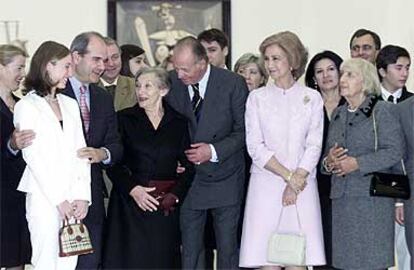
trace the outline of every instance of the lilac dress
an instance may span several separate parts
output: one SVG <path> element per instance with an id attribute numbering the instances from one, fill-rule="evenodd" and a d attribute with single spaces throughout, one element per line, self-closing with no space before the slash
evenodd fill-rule
<path id="1" fill-rule="evenodd" d="M 275 156 L 279 162 L 290 170 L 294 170 L 299 167 L 311 173 L 307 179 L 307 186 L 298 196 L 297 205 L 302 231 L 306 237 L 306 265 L 325 265 L 325 258 L 319 199 L 316 178 L 316 169 L 321 153 L 323 126 L 323 102 L 319 92 L 295 83 L 290 89 L 284 90 L 273 85 L 266 86 L 250 93 L 246 106 L 246 136 L 248 152 L 252 158 L 251 176 L 248 191 L 243 226 L 240 256 L 240 267 L 258 267 L 272 264 L 267 261 L 267 246 L 269 237 L 276 229 L 282 207 L 282 195 L 286 185 L 282 178 L 264 168 L 271 157 Z M 285 207 L 279 230 L 281 232 L 298 232 L 299 228 L 297 220 L 295 206 Z"/>

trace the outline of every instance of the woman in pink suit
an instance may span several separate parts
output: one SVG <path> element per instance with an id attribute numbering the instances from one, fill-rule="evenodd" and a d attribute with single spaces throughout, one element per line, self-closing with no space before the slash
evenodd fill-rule
<path id="1" fill-rule="evenodd" d="M 282 32 L 265 39 L 260 46 L 260 50 L 264 58 L 267 71 L 274 81 L 273 85 L 266 86 L 250 93 L 246 106 L 246 136 L 248 152 L 252 158 L 251 176 L 248 191 L 243 228 L 240 257 L 240 266 L 249 268 L 276 269 L 283 267 L 287 269 L 305 269 L 305 266 L 281 266 L 267 261 L 267 245 L 271 234 L 277 230 L 277 226 L 282 208 L 284 208 L 279 229 L 280 232 L 299 232 L 296 208 L 301 224 L 301 232 L 306 236 L 306 265 L 324 265 L 325 261 L 319 200 L 316 179 L 316 168 L 321 153 L 323 126 L 323 100 L 317 91 L 297 84 L 297 80 L 304 72 L 308 54 L 302 43 L 296 35 L 290 32 Z"/>

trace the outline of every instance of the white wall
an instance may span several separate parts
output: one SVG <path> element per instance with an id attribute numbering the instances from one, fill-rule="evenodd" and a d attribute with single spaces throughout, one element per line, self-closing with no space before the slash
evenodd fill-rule
<path id="1" fill-rule="evenodd" d="M 0 21 L 5 20 L 20 20 L 20 38 L 28 40 L 27 48 L 30 55 L 32 55 L 36 49 L 43 41 L 50 40 L 54 40 L 69 46 L 73 38 L 80 32 L 94 30 L 106 35 L 107 27 L 107 18 L 106 20 L 107 9 L 106 0 L 5 0 L 0 0 Z M 2 25 L 0 22 L 0 44 L 6 42 L 6 36 Z"/>
<path id="2" fill-rule="evenodd" d="M 233 64 L 244 52 L 258 52 L 259 43 L 269 35 L 285 30 L 295 31 L 309 50 L 310 57 L 326 48 L 335 51 L 345 59 L 349 57 L 349 40 L 354 31 L 359 28 L 365 28 L 375 31 L 380 35 L 383 45 L 392 44 L 399 45 L 407 48 L 413 59 L 414 55 L 414 24 L 412 18 L 414 7 L 414 1 L 410 0 L 295 0 L 289 1 L 279 0 L 232 0 L 232 50 Z M 413 89 L 414 80 L 410 78 L 409 89 Z M 410 73 L 414 76 L 414 70 Z"/>
<path id="3" fill-rule="evenodd" d="M 232 62 L 234 63 L 240 55 L 246 52 L 258 52 L 258 47 L 261 41 L 268 35 L 284 30 L 290 30 L 296 32 L 308 48 L 311 56 L 324 49 L 330 49 L 335 51 L 346 59 L 349 54 L 348 43 L 350 37 L 355 30 L 362 27 L 373 30 L 381 36 L 384 45 L 390 43 L 406 47 L 414 57 L 414 24 L 411 19 L 414 8 L 414 1 L 409 0 L 291 0 L 232 0 Z M 95 30 L 105 35 L 107 26 L 107 9 L 106 0 L 0 0 L 0 20 L 21 20 L 20 31 L 20 38 L 29 40 L 28 49 L 31 55 L 42 41 L 51 39 L 69 45 L 74 36 L 81 31 Z M 0 44 L 5 42 L 4 30 L 0 27 Z"/>

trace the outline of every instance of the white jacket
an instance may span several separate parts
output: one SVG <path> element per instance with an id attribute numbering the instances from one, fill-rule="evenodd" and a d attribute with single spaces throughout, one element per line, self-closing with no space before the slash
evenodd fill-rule
<path id="1" fill-rule="evenodd" d="M 63 130 L 56 116 L 45 99 L 39 96 L 33 90 L 25 96 L 15 105 L 14 114 L 14 125 L 22 130 L 27 129 L 32 129 L 35 133 L 35 138 L 31 145 L 22 150 L 24 160 L 27 164 L 17 190 L 30 193 L 43 193 L 52 205 L 57 205 L 66 200 L 70 202 L 74 200 L 88 200 L 91 204 L 91 189 L 90 185 L 91 179 L 90 165 L 87 160 L 78 158 L 77 155 L 77 150 L 86 146 L 83 133 L 79 107 L 76 101 L 62 94 L 57 94 L 57 98 L 59 103 L 63 121 Z"/>

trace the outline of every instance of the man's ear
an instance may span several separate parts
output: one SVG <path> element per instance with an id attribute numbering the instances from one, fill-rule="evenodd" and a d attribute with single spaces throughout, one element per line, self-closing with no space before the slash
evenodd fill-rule
<path id="1" fill-rule="evenodd" d="M 223 48 L 223 53 L 226 57 L 228 54 L 228 47 L 227 46 Z"/>
<path id="2" fill-rule="evenodd" d="M 387 72 L 386 71 L 384 68 L 380 68 L 378 71 L 381 77 L 384 78 L 385 77 Z"/>
<path id="3" fill-rule="evenodd" d="M 72 57 L 72 63 L 74 64 L 78 64 L 80 60 L 81 56 L 77 51 L 75 51 L 71 53 Z"/>

